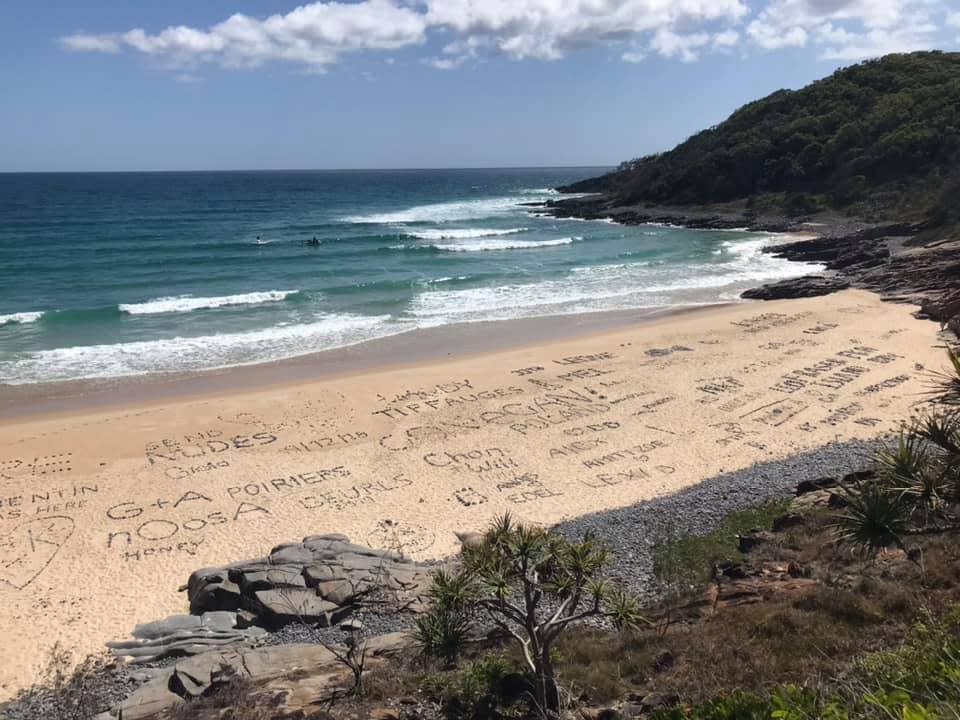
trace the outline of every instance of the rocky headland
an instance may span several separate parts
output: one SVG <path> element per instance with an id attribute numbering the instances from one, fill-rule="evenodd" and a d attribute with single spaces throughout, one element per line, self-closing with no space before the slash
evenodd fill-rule
<path id="1" fill-rule="evenodd" d="M 822 296 L 852 287 L 877 292 L 886 300 L 918 304 L 926 316 L 954 330 L 960 330 L 960 239 L 951 228 L 935 228 L 921 222 L 872 223 L 850 217 L 823 215 L 796 217 L 773 214 L 754 214 L 743 207 L 732 209 L 728 207 L 620 205 L 615 197 L 600 194 L 549 201 L 538 206 L 535 211 L 558 217 L 610 221 L 627 225 L 662 224 L 698 229 L 741 229 L 758 232 L 804 234 L 812 237 L 768 246 L 763 251 L 791 261 L 820 263 L 825 266 L 824 272 L 764 285 L 741 293 L 744 299 L 772 300 Z"/>

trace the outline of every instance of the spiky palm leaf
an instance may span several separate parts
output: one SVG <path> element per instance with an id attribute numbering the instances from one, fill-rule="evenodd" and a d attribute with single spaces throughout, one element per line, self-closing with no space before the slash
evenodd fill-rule
<path id="1" fill-rule="evenodd" d="M 947 371 L 932 371 L 931 376 L 931 388 L 928 392 L 930 401 L 937 404 L 949 406 L 960 406 L 960 356 L 952 350 L 948 349 L 948 358 L 951 365 Z"/>
<path id="2" fill-rule="evenodd" d="M 875 469 L 883 482 L 913 508 L 927 514 L 940 508 L 947 489 L 947 481 L 944 474 L 943 455 L 930 445 L 922 428 L 926 427 L 937 439 L 943 440 L 952 428 L 942 427 L 935 419 L 928 419 L 924 424 L 923 420 L 911 431 L 901 431 L 897 444 L 879 450 L 874 456 Z"/>
<path id="3" fill-rule="evenodd" d="M 926 442 L 923 438 L 912 432 L 901 431 L 896 445 L 883 447 L 874 454 L 874 465 L 878 475 L 888 484 L 893 485 L 911 484 L 922 481 L 921 477 L 928 470 L 930 455 Z"/>
<path id="4" fill-rule="evenodd" d="M 901 537 L 907 527 L 909 511 L 899 494 L 891 488 L 877 482 L 871 482 L 855 487 L 842 487 L 841 491 L 844 495 L 848 505 L 843 512 L 835 516 L 833 524 L 835 535 L 839 541 L 850 544 L 869 555 L 892 545 L 903 548 Z"/>

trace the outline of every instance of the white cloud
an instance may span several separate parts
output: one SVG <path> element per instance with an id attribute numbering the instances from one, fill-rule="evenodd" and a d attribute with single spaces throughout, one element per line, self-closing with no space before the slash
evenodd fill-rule
<path id="1" fill-rule="evenodd" d="M 711 38 L 707 33 L 697 33 L 684 35 L 678 34 L 666 29 L 660 29 L 654 36 L 651 46 L 662 55 L 668 58 L 678 57 L 682 62 L 694 62 L 698 57 L 698 51 L 709 43 Z"/>
<path id="2" fill-rule="evenodd" d="M 119 39 L 113 36 L 105 35 L 75 34 L 61 39 L 62 44 L 69 49 L 77 51 L 115 53 L 120 51 L 120 44 Z"/>
<path id="3" fill-rule="evenodd" d="M 116 53 L 128 49 L 156 59 L 160 64 L 184 70 L 208 62 L 226 67 L 256 67 L 275 60 L 296 63 L 318 73 L 350 52 L 393 51 L 434 41 L 446 44 L 437 56 L 421 58 L 421 63 L 448 70 L 496 52 L 514 59 L 556 60 L 582 48 L 609 46 L 626 62 L 640 62 L 652 53 L 689 62 L 708 52 L 724 52 L 744 42 L 763 50 L 814 45 L 822 58 L 849 59 L 936 46 L 942 25 L 960 26 L 960 12 L 947 10 L 958 0 L 358 0 L 325 0 L 308 3 L 283 14 L 260 18 L 238 13 L 208 28 L 174 25 L 153 33 L 137 28 L 121 32 L 98 34 L 81 33 L 62 38 L 63 46 L 74 51 Z"/>
<path id="4" fill-rule="evenodd" d="M 750 12 L 743 0 L 362 0 L 358 2 L 315 2 L 263 19 L 238 13 L 207 29 L 178 25 L 154 33 L 138 28 L 119 33 L 70 35 L 62 41 L 71 50 L 113 52 L 123 49 L 134 50 L 180 68 L 210 61 L 227 67 L 255 67 L 275 60 L 290 61 L 318 69 L 335 62 L 344 52 L 368 50 L 393 50 L 425 42 L 428 29 L 437 35 L 448 34 L 453 39 L 448 47 L 461 47 L 461 53 L 445 50 L 443 56 L 426 60 L 435 67 L 451 68 L 477 56 L 479 49 L 493 49 L 514 58 L 558 59 L 578 48 L 649 40 L 653 49 L 669 57 L 692 59 L 703 45 L 701 26 L 713 24 L 726 28 L 742 20 Z M 639 58 L 639 52 L 624 52 L 624 59 Z"/>
<path id="5" fill-rule="evenodd" d="M 679 32 L 682 28 L 714 22 L 736 23 L 750 11 L 741 0 L 426 0 L 428 24 L 448 28 L 462 36 L 485 37 L 501 51 L 517 59 L 532 57 L 543 59 L 557 59 L 574 49 L 630 39 L 659 31 Z"/>
<path id="6" fill-rule="evenodd" d="M 366 50 L 391 50 L 423 42 L 426 26 L 424 14 L 395 4 L 392 0 L 364 0 L 358 3 L 318 2 L 301 6 L 284 15 L 275 15 L 262 19 L 236 14 L 206 30 L 175 25 L 153 35 L 140 28 L 117 34 L 67 36 L 63 43 L 74 50 L 94 50 L 127 47 L 180 66 L 201 62 L 215 62 L 228 67 L 254 67 L 273 60 L 285 60 L 317 68 L 334 63 L 343 52 Z"/>
<path id="7" fill-rule="evenodd" d="M 811 42 L 819 47 L 821 57 L 828 59 L 855 60 L 882 55 L 891 52 L 902 52 L 935 47 L 938 28 L 931 20 L 931 14 L 942 9 L 941 0 L 773 0 L 747 25 L 747 35 L 763 49 L 804 46 Z"/>
<path id="8" fill-rule="evenodd" d="M 734 30 L 727 30 L 714 35 L 712 42 L 712 46 L 716 49 L 730 48 L 736 46 L 740 39 L 740 33 Z"/>

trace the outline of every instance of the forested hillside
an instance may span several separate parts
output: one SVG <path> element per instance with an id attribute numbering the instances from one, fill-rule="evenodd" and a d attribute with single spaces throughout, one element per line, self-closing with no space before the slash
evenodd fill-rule
<path id="1" fill-rule="evenodd" d="M 615 172 L 561 189 L 572 192 L 606 192 L 622 204 L 699 205 L 722 203 L 763 196 L 765 205 L 774 205 L 793 215 L 825 209 L 843 209 L 865 217 L 930 217 L 940 222 L 960 217 L 954 207 L 960 203 L 960 53 L 920 52 L 894 55 L 848 67 L 797 91 L 781 90 L 740 108 L 721 124 L 698 133 L 670 151 L 625 162 Z"/>

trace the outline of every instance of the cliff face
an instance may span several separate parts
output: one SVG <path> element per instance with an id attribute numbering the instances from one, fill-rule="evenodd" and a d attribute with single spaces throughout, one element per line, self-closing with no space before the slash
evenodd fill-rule
<path id="1" fill-rule="evenodd" d="M 615 172 L 558 189 L 565 192 L 605 193 L 609 204 L 704 205 L 761 199 L 761 206 L 794 216 L 839 209 L 868 219 L 920 219 L 944 213 L 960 190 L 960 53 L 923 52 L 893 55 L 845 68 L 798 91 L 782 90 L 740 108 L 721 124 L 701 132 L 667 152 L 624 162 Z"/>

